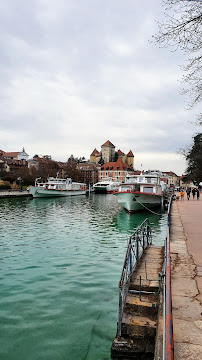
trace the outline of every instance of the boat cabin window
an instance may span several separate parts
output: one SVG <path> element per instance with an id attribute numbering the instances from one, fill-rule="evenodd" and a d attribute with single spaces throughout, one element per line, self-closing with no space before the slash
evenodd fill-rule
<path id="1" fill-rule="evenodd" d="M 153 187 L 143 187 L 143 192 L 146 193 L 153 193 Z"/>
<path id="2" fill-rule="evenodd" d="M 133 187 L 131 186 L 121 186 L 119 189 L 119 191 L 122 191 L 120 192 L 124 191 L 124 192 L 133 190 Z"/>
<path id="3" fill-rule="evenodd" d="M 143 182 L 144 178 L 143 177 L 139 177 L 139 182 Z"/>

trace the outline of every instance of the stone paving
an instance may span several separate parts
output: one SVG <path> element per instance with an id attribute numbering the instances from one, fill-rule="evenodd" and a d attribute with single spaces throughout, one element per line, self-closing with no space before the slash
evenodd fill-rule
<path id="1" fill-rule="evenodd" d="M 171 241 L 171 252 L 172 270 L 171 275 L 172 295 L 173 317 L 174 347 L 174 360 L 197 359 L 202 359 L 202 193 L 199 200 L 191 198 L 189 201 L 185 197 L 184 201 L 179 200 L 173 201 L 171 219 L 170 237 Z"/>

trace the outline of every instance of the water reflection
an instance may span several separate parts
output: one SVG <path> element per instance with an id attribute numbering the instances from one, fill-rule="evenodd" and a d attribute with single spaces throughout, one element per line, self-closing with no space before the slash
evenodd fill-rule
<path id="1" fill-rule="evenodd" d="M 2 324 L 0 334 L 3 346 L 0 350 L 0 358 L 8 360 L 34 359 L 82 359 L 87 354 L 87 360 L 110 359 L 110 346 L 116 331 L 116 327 L 118 304 L 118 284 L 125 254 L 127 240 L 136 227 L 148 217 L 152 226 L 154 243 L 161 243 L 164 239 L 166 218 L 164 214 L 156 215 L 145 212 L 134 214 L 129 214 L 118 205 L 116 198 L 112 195 L 90 194 L 90 196 L 82 196 L 48 199 L 0 199 L 1 223 L 1 270 L 0 283 L 1 289 L 0 300 Z"/>

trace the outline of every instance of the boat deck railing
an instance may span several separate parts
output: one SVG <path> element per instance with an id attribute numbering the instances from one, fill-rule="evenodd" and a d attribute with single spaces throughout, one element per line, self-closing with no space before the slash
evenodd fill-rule
<path id="1" fill-rule="evenodd" d="M 145 219 L 143 223 L 139 226 L 131 236 L 128 243 L 126 254 L 119 284 L 119 311 L 117 329 L 117 333 L 118 337 L 121 337 L 121 327 L 123 311 L 130 282 L 130 280 L 134 270 L 138 263 L 145 249 L 148 245 L 152 243 L 152 237 L 150 224 L 148 219 Z"/>

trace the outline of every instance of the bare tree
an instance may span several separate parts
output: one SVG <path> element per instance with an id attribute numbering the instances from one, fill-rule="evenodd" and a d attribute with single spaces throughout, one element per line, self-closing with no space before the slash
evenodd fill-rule
<path id="1" fill-rule="evenodd" d="M 186 56 L 186 65 L 182 67 L 184 74 L 183 79 L 184 87 L 181 94 L 186 94 L 189 98 L 188 104 L 190 109 L 201 102 L 202 98 L 202 43 L 202 33 L 201 29 L 202 19 L 202 0 L 162 0 L 162 3 L 165 8 L 165 20 L 158 24 L 159 30 L 157 34 L 153 36 L 154 40 L 162 47 L 172 47 L 173 51 L 180 49 L 183 51 Z M 198 123 L 201 123 L 201 113 L 198 119 Z"/>

